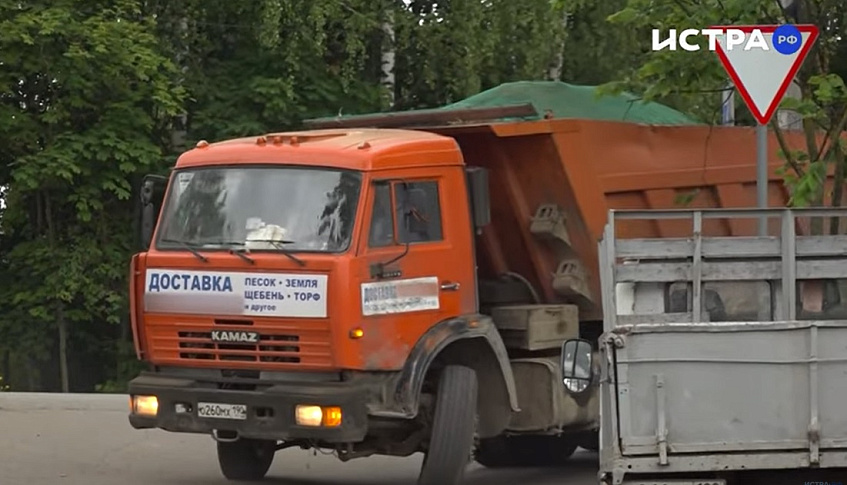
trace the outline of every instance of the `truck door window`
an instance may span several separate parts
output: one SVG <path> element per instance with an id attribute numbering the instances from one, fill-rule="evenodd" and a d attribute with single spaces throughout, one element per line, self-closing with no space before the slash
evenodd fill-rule
<path id="1" fill-rule="evenodd" d="M 384 247 L 394 244 L 394 222 L 392 217 L 391 194 L 391 187 L 387 182 L 375 185 L 374 200 L 369 237 L 369 247 Z"/>
<path id="2" fill-rule="evenodd" d="M 439 199 L 438 181 L 419 182 L 395 183 L 395 205 L 399 244 L 404 244 L 408 241 L 412 243 L 438 241 L 443 240 L 441 215 Z"/>

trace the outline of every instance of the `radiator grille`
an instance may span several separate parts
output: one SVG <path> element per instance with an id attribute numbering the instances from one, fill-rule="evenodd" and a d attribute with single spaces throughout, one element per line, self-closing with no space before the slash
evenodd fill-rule
<path id="1" fill-rule="evenodd" d="M 329 321 L 313 319 L 243 318 L 211 318 L 200 316 L 188 316 L 150 315 L 145 323 L 150 361 L 158 365 L 168 365 L 222 368 L 301 369 L 328 369 L 334 366 L 332 347 L 332 334 Z M 245 333 L 258 334 L 258 338 L 250 341 L 212 341 L 212 335 L 216 333 L 225 333 L 228 338 Z"/>
<path id="2" fill-rule="evenodd" d="M 260 334 L 259 344 L 247 343 L 225 343 L 213 342 L 211 338 L 211 331 L 178 331 L 179 358 L 184 359 L 253 362 L 300 363 L 301 359 L 300 354 L 301 349 L 299 336 L 287 334 Z"/>

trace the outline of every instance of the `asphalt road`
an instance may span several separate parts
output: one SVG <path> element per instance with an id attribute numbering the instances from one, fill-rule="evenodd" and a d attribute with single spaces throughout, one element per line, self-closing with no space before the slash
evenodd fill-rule
<path id="1" fill-rule="evenodd" d="M 0 485 L 212 485 L 230 483 L 222 478 L 217 465 L 214 442 L 207 436 L 173 434 L 157 430 L 140 431 L 132 429 L 127 420 L 127 398 L 122 395 L 69 395 L 0 393 Z M 414 485 L 422 455 L 405 458 L 369 457 L 342 463 L 337 458 L 300 450 L 286 450 L 278 453 L 265 483 L 272 485 Z M 596 485 L 596 454 L 580 451 L 560 469 L 541 469 L 489 470 L 475 465 L 469 472 L 466 485 L 590 485 Z"/>

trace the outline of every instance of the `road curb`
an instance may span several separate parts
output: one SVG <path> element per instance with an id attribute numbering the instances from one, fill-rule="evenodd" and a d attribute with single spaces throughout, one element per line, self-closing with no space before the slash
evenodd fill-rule
<path id="1" fill-rule="evenodd" d="M 0 411 L 34 411 L 38 410 L 51 411 L 100 411 L 129 412 L 128 394 L 71 394 L 49 393 L 34 393 L 0 392 Z"/>

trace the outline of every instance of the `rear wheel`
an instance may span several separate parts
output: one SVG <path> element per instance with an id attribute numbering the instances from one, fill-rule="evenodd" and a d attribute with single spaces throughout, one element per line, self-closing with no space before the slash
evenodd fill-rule
<path id="1" fill-rule="evenodd" d="M 489 468 L 522 467 L 544 467 L 561 465 L 575 452 L 577 445 L 569 436 L 522 435 L 509 436 L 502 435 L 498 437 L 482 440 L 475 458 L 478 463 Z"/>
<path id="2" fill-rule="evenodd" d="M 222 474 L 228 479 L 238 481 L 257 481 L 263 479 L 272 464 L 276 448 L 276 441 L 267 440 L 240 439 L 234 442 L 217 442 L 218 460 Z"/>
<path id="3" fill-rule="evenodd" d="M 477 393 L 478 384 L 476 374 L 472 369 L 462 366 L 447 366 L 442 370 L 438 385 L 431 433 L 417 485 L 460 485 L 464 476 L 464 472 L 469 462 L 474 442 L 476 427 Z"/>

